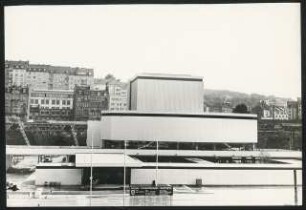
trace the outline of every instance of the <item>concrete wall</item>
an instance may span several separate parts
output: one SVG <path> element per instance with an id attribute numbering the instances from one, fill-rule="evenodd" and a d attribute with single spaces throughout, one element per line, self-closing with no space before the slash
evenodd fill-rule
<path id="1" fill-rule="evenodd" d="M 180 184 L 193 185 L 196 183 L 196 179 L 202 179 L 202 184 L 205 185 L 293 185 L 294 179 L 293 170 L 231 170 L 195 169 L 159 169 L 158 172 L 158 180 L 157 178 L 159 184 Z M 152 180 L 156 180 L 156 169 L 131 169 L 131 184 L 151 184 Z M 297 183 L 299 186 L 302 182 L 302 170 L 297 170 Z"/>
<path id="2" fill-rule="evenodd" d="M 95 146 L 102 147 L 101 127 L 101 121 L 94 121 L 88 120 L 90 121 L 87 121 L 88 126 L 87 129 L 87 137 L 86 142 L 87 146 L 92 146 L 92 142 L 94 147 Z"/>
<path id="3" fill-rule="evenodd" d="M 157 140 L 161 141 L 184 142 L 188 142 L 229 143 L 257 143 L 257 119 L 238 119 L 226 118 L 194 117 L 159 116 L 115 116 L 117 115 L 109 116 L 107 115 L 102 117 L 102 123 L 100 128 L 96 127 L 95 129 L 100 129 L 102 139 L 113 140 L 124 140 L 147 141 L 153 141 Z M 91 126 L 89 122 L 88 126 Z"/>
<path id="4" fill-rule="evenodd" d="M 204 87 L 203 86 L 203 81 L 185 81 L 181 80 L 159 79 L 138 79 L 131 83 L 131 110 L 146 111 L 159 111 L 188 112 L 203 112 L 204 97 L 203 96 Z"/>
<path id="5" fill-rule="evenodd" d="M 44 185 L 45 182 L 60 182 L 62 186 L 63 185 L 81 185 L 82 171 L 82 169 L 63 169 L 59 168 L 47 169 L 41 169 L 37 168 L 35 172 L 35 177 L 36 177 L 35 181 L 35 185 Z"/>
<path id="6" fill-rule="evenodd" d="M 6 171 L 10 166 L 11 168 L 12 162 L 12 156 L 10 155 L 6 155 Z"/>

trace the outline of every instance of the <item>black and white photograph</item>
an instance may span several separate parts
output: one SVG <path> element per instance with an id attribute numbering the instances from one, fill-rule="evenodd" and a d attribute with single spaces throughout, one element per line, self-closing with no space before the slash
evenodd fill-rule
<path id="1" fill-rule="evenodd" d="M 86 5 L 16 5 L 4 7 L 5 47 L 5 135 L 6 207 L 129 207 L 144 206 L 148 207 L 209 206 L 299 206 L 303 204 L 302 187 L 302 109 L 301 3 L 297 2 L 281 3 L 189 4 L 108 4 Z"/>

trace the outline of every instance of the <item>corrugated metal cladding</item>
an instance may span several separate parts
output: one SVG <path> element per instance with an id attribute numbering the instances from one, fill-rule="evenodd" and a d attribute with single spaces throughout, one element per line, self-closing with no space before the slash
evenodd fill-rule
<path id="1" fill-rule="evenodd" d="M 131 110 L 146 111 L 155 111 L 188 112 L 203 112 L 203 81 L 199 80 L 198 81 L 190 80 L 161 79 L 152 79 L 144 78 L 146 79 L 139 78 L 131 83 Z"/>
<path id="2" fill-rule="evenodd" d="M 149 141 L 154 141 L 185 142 L 195 142 L 218 143 L 257 143 L 257 119 L 221 118 L 208 117 L 200 118 L 202 117 L 162 116 L 122 116 L 118 115 L 108 116 L 102 116 L 100 129 L 98 126 L 94 128 L 99 130 L 102 139 L 114 140 Z"/>

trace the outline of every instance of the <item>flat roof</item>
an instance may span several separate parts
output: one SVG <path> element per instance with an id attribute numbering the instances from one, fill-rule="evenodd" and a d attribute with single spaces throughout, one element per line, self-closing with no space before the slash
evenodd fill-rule
<path id="1" fill-rule="evenodd" d="M 162 112 L 146 111 L 126 110 L 124 111 L 103 111 L 101 112 L 102 116 L 141 116 L 162 117 L 160 116 L 169 117 L 190 117 L 211 118 L 222 118 L 243 119 L 257 119 L 257 115 L 255 114 L 250 114 L 230 113 L 223 113 L 203 112 L 184 112 L 180 113 L 174 112 Z"/>
<path id="2" fill-rule="evenodd" d="M 302 159 L 302 151 L 280 150 L 267 150 L 245 151 L 223 151 L 201 150 L 159 150 L 158 153 L 161 156 L 169 156 L 202 157 L 212 157 L 216 156 L 221 157 L 230 157 L 235 156 L 239 157 L 244 156 L 251 156 L 255 157 L 262 156 L 266 156 L 272 158 L 279 158 Z M 121 149 L 105 149 L 97 148 L 91 149 L 90 147 L 80 146 L 32 146 L 6 145 L 6 155 L 64 155 L 89 154 L 92 152 L 96 154 L 123 154 L 125 150 Z M 144 155 L 144 156 L 156 154 L 156 150 L 130 149 L 126 149 L 126 155 Z"/>
<path id="3" fill-rule="evenodd" d="M 137 159 L 124 154 L 76 154 L 76 158 L 75 165 L 77 167 L 89 167 L 93 166 L 94 167 L 124 167 L 122 166 L 131 167 L 141 167 L 143 162 Z"/>
<path id="4" fill-rule="evenodd" d="M 130 81 L 131 83 L 135 81 L 137 79 L 143 79 L 168 80 L 174 80 L 191 81 L 203 81 L 203 77 L 201 76 L 196 76 L 185 74 L 169 74 L 151 73 L 142 73 L 134 76 Z"/>
<path id="5" fill-rule="evenodd" d="M 179 169 L 193 168 L 206 169 L 227 169 L 238 170 L 245 169 L 243 170 L 262 169 L 302 169 L 302 161 L 299 162 L 301 163 L 289 164 L 284 164 L 280 163 L 276 164 L 262 163 L 213 163 L 171 163 L 158 162 L 158 168 L 163 169 L 172 169 L 170 168 Z M 156 163 L 152 162 L 143 162 L 143 168 L 156 168 Z"/>

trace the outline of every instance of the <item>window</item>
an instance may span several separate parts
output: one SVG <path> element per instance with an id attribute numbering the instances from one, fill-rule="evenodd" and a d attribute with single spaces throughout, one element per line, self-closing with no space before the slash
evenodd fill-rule
<path id="1" fill-rule="evenodd" d="M 35 99 L 35 104 L 38 104 L 38 99 Z"/>
<path id="2" fill-rule="evenodd" d="M 49 104 L 49 99 L 46 99 L 46 104 Z"/>
<path id="3" fill-rule="evenodd" d="M 60 104 L 60 100 L 57 100 L 56 103 L 58 106 Z"/>
<path id="4" fill-rule="evenodd" d="M 67 105 L 70 105 L 70 100 L 68 100 L 67 103 Z"/>
<path id="5" fill-rule="evenodd" d="M 34 104 L 34 99 L 31 99 L 30 102 L 32 104 Z"/>
<path id="6" fill-rule="evenodd" d="M 62 100 L 62 104 L 65 105 L 66 105 L 66 100 Z"/>
<path id="7" fill-rule="evenodd" d="M 55 100 L 52 100 L 52 105 L 55 105 Z"/>
<path id="8" fill-rule="evenodd" d="M 41 104 L 45 104 L 45 100 L 43 99 L 41 99 Z"/>

